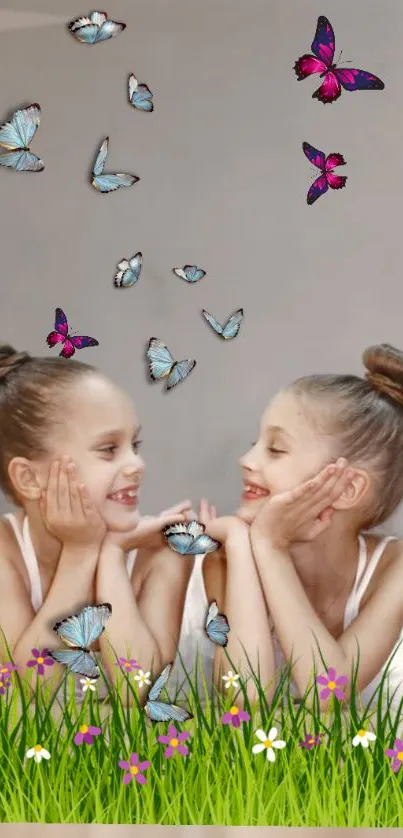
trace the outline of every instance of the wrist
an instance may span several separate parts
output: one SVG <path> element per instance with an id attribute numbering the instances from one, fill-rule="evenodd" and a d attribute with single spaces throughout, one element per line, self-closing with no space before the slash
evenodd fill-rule
<path id="1" fill-rule="evenodd" d="M 274 551 L 283 553 L 287 553 L 289 549 L 289 545 L 286 540 L 266 532 L 264 533 L 252 525 L 250 529 L 250 540 L 253 550 L 257 553 Z"/>
<path id="2" fill-rule="evenodd" d="M 77 542 L 63 542 L 60 558 L 62 560 L 66 560 L 66 558 L 71 561 L 76 561 L 80 563 L 87 562 L 96 562 L 98 559 L 100 551 L 100 545 L 81 544 Z"/>

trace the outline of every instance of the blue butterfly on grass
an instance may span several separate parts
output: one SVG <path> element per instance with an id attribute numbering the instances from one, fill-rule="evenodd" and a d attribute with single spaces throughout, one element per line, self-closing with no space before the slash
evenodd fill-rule
<path id="1" fill-rule="evenodd" d="M 171 549 L 181 555 L 201 555 L 215 551 L 222 545 L 206 534 L 204 525 L 195 520 L 188 523 L 180 523 L 167 526 L 163 531 L 164 537 Z"/>
<path id="2" fill-rule="evenodd" d="M 181 707 L 158 700 L 163 689 L 169 678 L 173 663 L 169 663 L 162 672 L 150 689 L 147 697 L 147 701 L 144 707 L 145 712 L 151 721 L 167 721 L 171 720 L 179 722 L 183 722 L 193 717 L 188 711 Z"/>
<path id="3" fill-rule="evenodd" d="M 217 603 L 216 601 L 212 601 L 209 607 L 206 619 L 205 629 L 208 637 L 211 641 L 220 646 L 225 647 L 229 641 L 227 636 L 230 630 L 229 624 L 225 615 L 219 613 Z"/>
<path id="4" fill-rule="evenodd" d="M 0 126 L 0 146 L 8 150 L 0 155 L 0 165 L 19 171 L 38 172 L 44 170 L 44 163 L 39 157 L 30 151 L 30 144 L 40 123 L 41 111 L 39 104 L 35 103 L 26 108 L 15 111 L 10 121 Z"/>
<path id="5" fill-rule="evenodd" d="M 206 320 L 218 336 L 225 340 L 229 340 L 235 338 L 238 334 L 243 317 L 243 309 L 241 308 L 231 315 L 223 326 L 216 320 L 216 318 L 203 309 L 202 312 Z"/>
<path id="6" fill-rule="evenodd" d="M 104 603 L 96 606 L 87 606 L 78 614 L 74 615 L 57 622 L 52 629 L 72 648 L 64 650 L 51 651 L 50 656 L 56 661 L 65 665 L 69 671 L 94 679 L 98 678 L 100 674 L 96 661 L 90 652 L 89 648 L 104 631 L 113 609 L 109 603 Z"/>
<path id="7" fill-rule="evenodd" d="M 206 275 L 205 271 L 197 266 L 193 265 L 186 265 L 181 268 L 172 268 L 175 275 L 185 280 L 189 283 L 194 283 L 199 281 Z"/>
<path id="8" fill-rule="evenodd" d="M 139 278 L 142 266 L 142 252 L 138 252 L 129 260 L 125 259 L 121 260 L 118 264 L 115 276 L 114 283 L 116 287 L 130 287 L 137 283 Z"/>
<path id="9" fill-rule="evenodd" d="M 170 390 L 189 375 L 196 365 L 195 359 L 187 359 L 180 361 L 175 360 L 165 344 L 157 338 L 153 337 L 149 341 L 147 352 L 147 356 L 149 367 L 149 374 L 152 380 L 155 381 L 166 378 L 166 391 Z"/>
<path id="10" fill-rule="evenodd" d="M 84 16 L 72 21 L 68 24 L 68 28 L 71 33 L 78 41 L 88 44 L 94 44 L 103 42 L 120 34 L 126 27 L 127 24 L 110 20 L 105 12 L 95 11 L 88 16 Z"/>
<path id="11" fill-rule="evenodd" d="M 140 178 L 131 174 L 121 173 L 113 173 L 105 174 L 103 173 L 109 146 L 109 137 L 105 137 L 97 153 L 92 171 L 91 184 L 96 190 L 102 193 L 108 193 L 122 187 L 127 187 L 131 186 L 140 180 Z"/>
<path id="12" fill-rule="evenodd" d="M 145 83 L 139 83 L 134 74 L 130 74 L 128 82 L 129 94 L 129 100 L 132 106 L 136 109 L 148 112 L 152 112 L 154 108 L 153 101 L 153 94 Z"/>

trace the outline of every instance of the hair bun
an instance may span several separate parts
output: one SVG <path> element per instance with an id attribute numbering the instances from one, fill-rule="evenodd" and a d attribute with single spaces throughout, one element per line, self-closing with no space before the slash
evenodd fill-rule
<path id="1" fill-rule="evenodd" d="M 366 368 L 365 378 L 371 386 L 380 393 L 387 396 L 396 403 L 403 406 L 403 352 L 388 344 L 380 344 L 369 348 L 364 351 L 362 360 Z"/>
<path id="2" fill-rule="evenodd" d="M 31 360 L 31 356 L 26 352 L 19 352 L 11 346 L 7 344 L 0 344 L 0 382 L 4 380 L 9 375 L 12 370 L 14 370 L 26 362 Z"/>

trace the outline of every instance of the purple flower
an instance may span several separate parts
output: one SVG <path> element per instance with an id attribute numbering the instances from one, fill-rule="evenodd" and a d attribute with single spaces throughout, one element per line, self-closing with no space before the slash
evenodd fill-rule
<path id="1" fill-rule="evenodd" d="M 397 773 L 400 769 L 402 765 L 403 759 L 403 741 L 400 739 L 395 739 L 393 749 L 387 749 L 384 754 L 392 759 L 391 766 L 393 772 Z"/>
<path id="2" fill-rule="evenodd" d="M 241 721 L 247 721 L 251 718 L 248 713 L 242 709 L 238 709 L 235 705 L 230 708 L 230 710 L 223 715 L 221 720 L 223 724 L 232 724 L 232 726 L 237 728 L 240 727 Z"/>
<path id="3" fill-rule="evenodd" d="M 138 783 L 143 784 L 147 782 L 146 778 L 141 772 L 150 767 L 150 762 L 148 761 L 139 762 L 138 754 L 133 752 L 130 756 L 130 761 L 120 760 L 118 763 L 119 767 L 127 772 L 123 777 L 123 783 L 126 784 L 135 779 Z"/>
<path id="4" fill-rule="evenodd" d="M 302 742 L 298 743 L 300 747 L 306 748 L 307 750 L 311 750 L 315 746 L 322 744 L 321 738 L 324 734 L 322 732 L 316 735 L 309 734 L 305 734 L 305 738 Z"/>
<path id="5" fill-rule="evenodd" d="M 29 660 L 27 663 L 27 667 L 31 667 L 38 666 L 38 674 L 43 675 L 45 671 L 44 666 L 51 666 L 54 664 L 54 660 L 49 656 L 49 649 L 43 649 L 42 653 L 38 649 L 34 648 L 31 650 L 34 657 L 34 659 Z"/>
<path id="6" fill-rule="evenodd" d="M 0 679 L 1 681 L 8 678 L 11 671 L 15 671 L 20 667 L 17 665 L 15 665 L 10 662 L 8 662 L 4 664 L 0 664 Z"/>
<path id="7" fill-rule="evenodd" d="M 325 689 L 322 690 L 319 697 L 324 700 L 327 699 L 332 692 L 338 700 L 344 700 L 345 696 L 340 688 L 341 685 L 345 685 L 349 679 L 344 675 L 336 677 L 336 671 L 332 666 L 325 675 L 321 675 L 316 678 L 317 682 L 322 685 L 325 685 Z"/>
<path id="8" fill-rule="evenodd" d="M 84 742 L 89 745 L 93 744 L 93 737 L 98 735 L 101 733 L 101 729 L 97 727 L 93 726 L 82 725 L 77 733 L 74 738 L 74 742 L 76 745 L 80 745 Z"/>
<path id="9" fill-rule="evenodd" d="M 3 695 L 5 694 L 5 690 L 10 686 L 11 682 L 10 680 L 5 680 L 3 677 L 0 681 L 0 694 Z"/>
<path id="10" fill-rule="evenodd" d="M 135 659 L 130 659 L 130 660 L 123 657 L 119 657 L 118 660 L 115 665 L 129 672 L 130 671 L 134 671 L 135 669 L 139 669 L 139 665 L 137 663 Z"/>
<path id="11" fill-rule="evenodd" d="M 170 725 L 168 729 L 168 735 L 162 735 L 157 738 L 157 741 L 164 744 L 169 744 L 164 753 L 164 756 L 169 759 L 176 751 L 185 756 L 187 756 L 189 752 L 187 746 L 180 744 L 190 737 L 190 731 L 184 731 L 179 734 L 174 725 Z"/>

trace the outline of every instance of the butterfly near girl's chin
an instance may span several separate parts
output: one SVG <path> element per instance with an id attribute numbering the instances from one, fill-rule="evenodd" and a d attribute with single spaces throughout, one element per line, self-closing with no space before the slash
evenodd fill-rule
<path id="1" fill-rule="evenodd" d="M 343 89 L 347 91 L 366 90 L 382 90 L 385 86 L 381 79 L 369 72 L 354 68 L 340 68 L 334 63 L 335 43 L 334 31 L 328 19 L 324 16 L 319 16 L 316 31 L 311 47 L 313 54 L 305 54 L 296 61 L 294 68 L 298 81 L 305 80 L 308 76 L 318 73 L 323 80 L 319 88 L 312 94 L 312 98 L 316 98 L 324 104 L 335 102 L 340 96 Z"/>
<path id="2" fill-rule="evenodd" d="M 163 532 L 164 537 L 170 548 L 175 552 L 183 556 L 188 555 L 202 555 L 216 551 L 221 545 L 205 533 L 205 525 L 195 520 L 188 523 L 184 523 L 172 524 L 166 527 Z"/>
<path id="3" fill-rule="evenodd" d="M 59 357 L 67 359 L 73 356 L 76 350 L 93 346 L 98 346 L 99 342 L 94 338 L 87 336 L 73 335 L 69 334 L 68 323 L 67 318 L 64 312 L 61 308 L 56 308 L 55 313 L 55 328 L 46 336 L 46 341 L 50 349 L 58 344 L 63 343 L 63 350 L 59 353 Z"/>
<path id="4" fill-rule="evenodd" d="M 346 184 L 347 177 L 334 174 L 334 168 L 341 165 L 345 165 L 346 161 L 342 155 L 338 153 L 332 153 L 327 156 L 321 151 L 315 148 L 305 141 L 302 146 L 305 155 L 310 162 L 320 170 L 320 174 L 315 180 L 311 186 L 307 194 L 307 201 L 308 205 L 312 205 L 317 199 L 327 192 L 329 187 L 334 190 L 343 189 Z"/>

